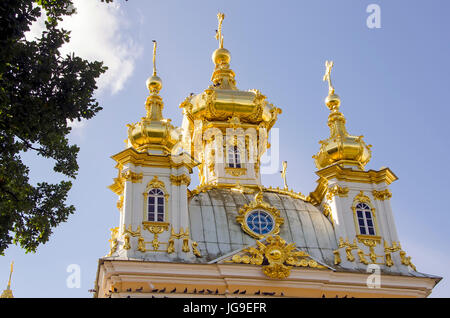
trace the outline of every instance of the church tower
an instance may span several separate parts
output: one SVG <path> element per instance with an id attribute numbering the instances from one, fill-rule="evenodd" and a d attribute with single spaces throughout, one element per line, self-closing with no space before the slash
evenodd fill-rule
<path id="1" fill-rule="evenodd" d="M 152 259 L 156 258 L 166 260 L 195 258 L 191 247 L 194 243 L 189 240 L 188 226 L 187 189 L 195 162 L 183 152 L 175 154 L 175 148 L 179 139 L 179 132 L 170 124 L 171 120 L 163 117 L 162 112 L 164 104 L 159 93 L 162 88 L 162 80 L 157 75 L 155 62 L 156 54 L 156 43 L 154 40 L 153 63 L 153 74 L 146 82 L 150 94 L 145 103 L 146 115 L 140 122 L 128 125 L 127 149 L 111 157 L 117 162 L 118 175 L 113 184 L 109 188 L 118 195 L 117 207 L 120 212 L 120 226 L 111 230 L 110 248 L 109 257 L 121 257 L 141 259 Z"/>
<path id="2" fill-rule="evenodd" d="M 365 143 L 362 136 L 354 136 L 349 134 L 346 129 L 346 119 L 339 109 L 341 101 L 332 84 L 331 77 L 332 61 L 326 61 L 326 71 L 323 80 L 328 82 L 329 92 L 325 100 L 325 104 L 330 111 L 328 118 L 328 125 L 330 129 L 330 137 L 319 142 L 321 146 L 319 152 L 313 156 L 316 165 L 319 178 L 316 190 L 310 194 L 309 200 L 320 208 L 333 224 L 338 247 L 334 252 L 336 265 L 343 263 L 350 267 L 359 268 L 365 268 L 369 264 L 385 265 L 387 272 L 395 265 L 395 270 L 405 273 L 416 269 L 411 260 L 402 249 L 397 234 L 390 202 L 392 195 L 389 189 L 389 185 L 398 178 L 388 167 L 380 170 L 364 170 L 372 155 L 371 146 Z"/>

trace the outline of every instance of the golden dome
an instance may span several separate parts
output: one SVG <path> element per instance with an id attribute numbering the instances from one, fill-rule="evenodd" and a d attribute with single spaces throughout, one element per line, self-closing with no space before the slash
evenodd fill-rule
<path id="1" fill-rule="evenodd" d="M 178 135 L 174 127 L 170 123 L 170 119 L 164 119 L 156 121 L 144 117 L 141 121 L 135 124 L 129 125 L 128 135 L 128 139 L 133 147 L 137 150 L 154 149 L 164 149 L 169 152 L 178 141 Z"/>
<path id="2" fill-rule="evenodd" d="M 149 90 L 150 94 L 147 98 L 145 106 L 147 112 L 146 117 L 143 117 L 140 122 L 127 125 L 128 129 L 128 140 L 130 145 L 134 148 L 139 151 L 150 149 L 162 150 L 163 152 L 167 152 L 171 151 L 173 147 L 179 140 L 178 133 L 175 128 L 170 124 L 171 120 L 163 117 L 162 112 L 164 104 L 160 95 L 159 92 L 162 88 L 162 82 L 161 78 L 157 76 L 155 64 L 156 44 L 154 40 L 153 65 L 153 75 L 146 80 L 146 85 Z"/>
<path id="3" fill-rule="evenodd" d="M 317 155 L 313 156 L 317 168 L 320 169 L 335 163 L 339 163 L 356 166 L 362 169 L 370 161 L 371 155 L 371 145 L 367 145 L 362 138 L 364 136 L 352 136 L 346 131 L 345 124 L 346 121 L 344 115 L 339 110 L 339 105 L 340 101 L 338 95 L 332 95 L 327 97 L 326 101 L 327 105 L 331 110 L 331 112 L 328 118 L 328 125 L 330 129 L 330 136 L 328 139 L 320 141 L 321 147 Z"/>
<path id="4" fill-rule="evenodd" d="M 327 69 L 324 77 L 324 81 L 328 81 L 329 87 L 329 93 L 324 102 L 331 112 L 328 118 L 328 125 L 330 129 L 330 138 L 320 141 L 321 147 L 318 154 L 313 156 L 317 168 L 321 169 L 333 164 L 338 163 L 355 166 L 361 169 L 370 161 L 371 155 L 371 145 L 367 145 L 363 140 L 363 136 L 353 136 L 348 133 L 345 126 L 346 121 L 344 115 L 339 110 L 340 102 L 340 97 L 335 92 L 334 88 L 331 83 L 330 73 L 333 66 L 333 62 L 327 61 L 325 64 Z"/>

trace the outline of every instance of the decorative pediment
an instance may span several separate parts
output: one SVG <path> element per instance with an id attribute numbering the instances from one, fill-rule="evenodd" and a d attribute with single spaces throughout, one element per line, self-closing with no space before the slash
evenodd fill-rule
<path id="1" fill-rule="evenodd" d="M 319 263 L 315 260 L 307 253 L 298 249 L 294 243 L 288 243 L 278 235 L 274 236 L 268 236 L 262 240 L 256 241 L 255 245 L 245 248 L 232 255 L 220 261 L 224 263 L 232 263 L 258 265 L 264 265 L 262 268 L 264 274 L 270 278 L 281 279 L 289 277 L 291 269 L 294 267 L 305 267 L 321 269 L 326 269 L 327 267 Z"/>

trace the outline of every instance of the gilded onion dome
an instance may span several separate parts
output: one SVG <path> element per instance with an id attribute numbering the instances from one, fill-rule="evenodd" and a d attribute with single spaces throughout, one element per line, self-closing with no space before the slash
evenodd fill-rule
<path id="1" fill-rule="evenodd" d="M 127 125 L 128 129 L 128 138 L 129 144 L 137 150 L 154 149 L 162 149 L 169 152 L 178 141 L 178 135 L 175 129 L 171 124 L 171 120 L 163 118 L 162 112 L 164 104 L 160 95 L 159 92 L 162 88 L 162 82 L 161 78 L 157 76 L 155 64 L 156 47 L 156 43 L 154 40 L 153 69 L 153 75 L 147 79 L 146 84 L 150 94 L 147 98 L 145 106 L 147 112 L 145 117 L 142 117 L 141 121 L 137 123 Z"/>
<path id="2" fill-rule="evenodd" d="M 317 168 L 321 169 L 335 163 L 341 163 L 345 165 L 351 165 L 363 169 L 366 164 L 370 161 L 371 155 L 371 145 L 367 145 L 364 141 L 362 136 L 353 136 L 348 133 L 345 126 L 346 120 L 343 114 L 339 111 L 340 101 L 340 97 L 335 92 L 331 82 L 330 74 L 333 62 L 326 61 L 326 66 L 327 70 L 324 76 L 324 81 L 328 80 L 329 88 L 329 93 L 325 100 L 326 105 L 330 111 L 328 118 L 328 125 L 330 129 L 330 138 L 320 141 L 321 147 L 317 155 L 313 156 Z"/>
<path id="3" fill-rule="evenodd" d="M 268 129 L 272 127 L 276 121 L 277 115 L 281 113 L 281 109 L 274 106 L 267 101 L 265 96 L 258 90 L 253 89 L 245 91 L 239 90 L 236 86 L 235 73 L 230 67 L 231 55 L 229 51 L 223 47 L 222 24 L 224 14 L 218 13 L 219 27 L 215 38 L 219 40 L 219 48 L 214 51 L 212 55 L 212 60 L 215 66 L 211 79 L 212 83 L 208 88 L 201 93 L 196 95 L 193 94 L 189 97 L 180 105 L 185 111 L 191 121 L 198 120 L 211 122 L 216 121 L 226 121 L 233 118 L 238 119 L 240 123 L 244 123 L 261 125 Z"/>

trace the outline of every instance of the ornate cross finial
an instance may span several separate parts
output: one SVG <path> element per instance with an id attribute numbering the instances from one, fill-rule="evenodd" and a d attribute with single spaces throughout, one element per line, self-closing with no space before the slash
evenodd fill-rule
<path id="1" fill-rule="evenodd" d="M 13 266 L 14 262 L 12 260 L 11 266 L 9 278 L 7 288 L 8 289 L 4 290 L 0 296 L 0 298 L 12 298 L 14 297 L 11 289 L 11 278 L 13 270 Z"/>
<path id="2" fill-rule="evenodd" d="M 288 187 L 286 179 L 287 163 L 287 161 L 283 161 L 282 163 L 282 167 L 283 167 L 281 172 L 281 176 L 283 180 L 284 184 L 284 189 L 288 190 Z"/>
<path id="3" fill-rule="evenodd" d="M 8 284 L 8 289 L 10 289 L 11 283 L 11 278 L 13 271 L 13 269 L 14 261 L 12 261 L 10 269 L 10 272 Z"/>
<path id="4" fill-rule="evenodd" d="M 330 77 L 332 66 L 333 68 L 334 62 L 332 61 L 328 61 L 328 59 L 325 63 L 326 69 L 326 71 L 323 77 L 323 81 L 328 81 L 329 89 L 329 95 L 333 95 L 335 91 L 331 81 L 331 77 Z"/>
<path id="5" fill-rule="evenodd" d="M 216 39 L 219 40 L 219 48 L 223 48 L 223 42 L 222 27 L 222 23 L 224 19 L 225 16 L 224 13 L 220 13 L 220 11 L 217 15 L 218 21 L 218 30 L 216 30 Z"/>
<path id="6" fill-rule="evenodd" d="M 152 40 L 153 44 L 153 76 L 156 76 L 157 72 L 156 74 L 156 62 L 155 64 L 156 58 L 156 52 L 157 42 L 154 40 Z"/>

